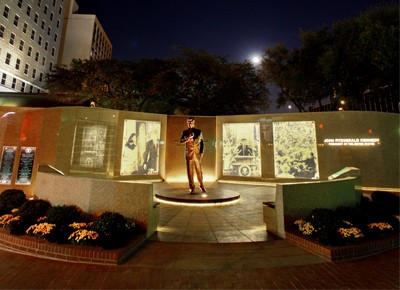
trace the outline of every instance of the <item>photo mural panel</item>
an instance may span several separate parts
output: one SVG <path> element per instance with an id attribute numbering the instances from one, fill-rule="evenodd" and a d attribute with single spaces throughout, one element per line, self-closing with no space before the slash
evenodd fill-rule
<path id="1" fill-rule="evenodd" d="M 75 128 L 74 144 L 73 149 L 73 157 L 71 160 L 71 165 L 75 165 L 79 166 L 83 168 L 94 168 L 96 169 L 103 168 L 104 164 L 104 160 L 106 147 L 107 131 L 107 125 L 87 124 L 84 122 L 78 122 Z"/>
<path id="2" fill-rule="evenodd" d="M 260 141 L 260 123 L 225 123 L 223 126 L 223 175 L 230 176 L 260 177 L 261 175 Z"/>
<path id="3" fill-rule="evenodd" d="M 275 177 L 280 178 L 294 178 L 319 179 L 318 159 L 317 148 L 315 125 L 314 121 L 298 121 L 294 122 L 273 122 L 274 154 L 274 161 Z"/>
<path id="4" fill-rule="evenodd" d="M 161 127 L 161 123 L 156 121 L 129 120 L 127 119 L 124 123 L 124 128 L 121 165 L 121 175 L 154 175 L 159 173 L 159 147 Z"/>

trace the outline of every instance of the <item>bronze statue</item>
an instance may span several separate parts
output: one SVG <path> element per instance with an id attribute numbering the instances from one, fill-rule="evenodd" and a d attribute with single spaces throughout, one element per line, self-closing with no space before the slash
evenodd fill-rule
<path id="1" fill-rule="evenodd" d="M 187 171 L 190 190 L 190 194 L 195 194 L 194 171 L 195 169 L 200 188 L 203 193 L 206 192 L 203 182 L 201 162 L 204 152 L 204 143 L 202 133 L 200 129 L 195 128 L 195 121 L 193 117 L 189 117 L 187 120 L 188 129 L 183 131 L 180 139 L 180 143 L 185 143 L 186 147 L 185 152 Z"/>

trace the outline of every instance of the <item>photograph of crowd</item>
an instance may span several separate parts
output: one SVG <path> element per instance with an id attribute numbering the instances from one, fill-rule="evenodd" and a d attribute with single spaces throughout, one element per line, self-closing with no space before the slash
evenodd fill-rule
<path id="1" fill-rule="evenodd" d="M 273 122 L 274 154 L 274 161 L 275 177 L 282 178 L 294 178 L 315 179 L 319 179 L 318 160 L 315 126 L 314 121 L 299 121 L 295 122 Z"/>
<path id="2" fill-rule="evenodd" d="M 259 123 L 225 123 L 223 126 L 223 175 L 232 176 L 261 176 L 260 155 L 260 127 Z"/>
<path id="3" fill-rule="evenodd" d="M 151 175 L 158 174 L 160 133 L 161 123 L 153 121 L 129 120 L 125 120 L 124 127 L 121 167 L 120 175 Z"/>

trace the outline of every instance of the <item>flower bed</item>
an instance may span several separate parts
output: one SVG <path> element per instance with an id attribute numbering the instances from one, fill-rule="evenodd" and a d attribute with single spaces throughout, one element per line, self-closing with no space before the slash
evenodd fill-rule
<path id="1" fill-rule="evenodd" d="M 321 208 L 312 210 L 310 214 L 301 218 L 285 217 L 285 238 L 300 247 L 310 251 L 330 261 L 338 261 L 358 258 L 378 253 L 395 248 L 399 246 L 399 197 L 388 193 L 376 192 L 369 198 L 363 198 L 358 207 L 339 207 L 334 210 Z"/>
<path id="2" fill-rule="evenodd" d="M 135 221 L 118 213 L 108 211 L 92 215 L 84 212 L 75 205 L 52 206 L 47 200 L 26 200 L 24 193 L 20 190 L 6 190 L 0 194 L 0 246 L 4 249 L 27 254 L 60 260 L 101 264 L 117 264 L 123 261 L 129 254 L 143 243 L 146 239 L 145 230 L 136 225 Z"/>
<path id="3" fill-rule="evenodd" d="M 299 247 L 309 251 L 314 254 L 323 258 L 329 261 L 334 262 L 349 260 L 377 254 L 383 252 L 399 247 L 399 236 L 396 234 L 379 239 L 361 242 L 356 244 L 341 246 L 327 246 L 295 233 L 289 232 L 285 232 L 285 239 Z"/>

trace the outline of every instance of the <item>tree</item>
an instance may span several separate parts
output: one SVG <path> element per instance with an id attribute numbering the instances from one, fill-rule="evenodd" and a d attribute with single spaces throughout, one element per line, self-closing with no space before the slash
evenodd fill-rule
<path id="1" fill-rule="evenodd" d="M 82 102 L 89 100 L 94 101 L 100 106 L 123 110 L 128 110 L 135 109 L 139 101 L 137 91 L 134 89 L 138 86 L 133 81 L 131 62 L 122 62 L 115 60 L 99 60 L 95 61 L 83 60 L 73 60 L 69 69 L 62 67 L 56 67 L 55 70 L 48 74 L 47 78 L 46 87 L 50 93 L 63 94 L 67 94 L 67 96 L 79 96 Z"/>
<path id="2" fill-rule="evenodd" d="M 321 61 L 323 63 L 325 76 L 332 84 L 338 97 L 346 99 L 352 103 L 353 108 L 360 108 L 363 101 L 363 94 L 368 90 L 377 90 L 384 87 L 391 87 L 398 99 L 399 85 L 398 79 L 399 75 L 399 5 L 389 5 L 387 6 L 378 6 L 363 13 L 359 17 L 334 23 L 333 28 L 333 40 L 332 44 L 327 51 Z"/>
<path id="3" fill-rule="evenodd" d="M 51 93 L 64 94 L 77 97 L 83 102 L 88 100 L 95 101 L 98 106 L 114 109 L 169 114 L 217 115 L 228 114 L 241 114 L 256 113 L 268 108 L 269 104 L 268 95 L 269 93 L 261 76 L 255 68 L 249 63 L 228 63 L 224 57 L 216 56 L 203 51 L 197 51 L 186 48 L 182 48 L 179 56 L 167 60 L 151 59 L 143 59 L 136 62 L 112 60 L 85 61 L 79 60 L 74 60 L 69 69 L 62 67 L 58 67 L 47 76 L 47 87 Z"/>
<path id="4" fill-rule="evenodd" d="M 279 44 L 272 48 L 265 50 L 265 56 L 263 62 L 263 71 L 267 80 L 278 88 L 279 91 L 277 101 L 277 107 L 279 108 L 286 105 L 287 102 L 292 102 L 300 112 L 307 110 L 305 108 L 307 104 L 311 103 L 311 100 L 308 98 L 306 84 L 301 67 L 299 50 L 290 51 L 284 44 Z"/>
<path id="5" fill-rule="evenodd" d="M 363 98 L 366 91 L 380 90 L 382 88 L 389 88 L 398 101 L 399 89 L 399 20 L 399 5 L 376 6 L 357 17 L 336 22 L 330 28 L 325 26 L 316 30 L 304 31 L 299 34 L 302 46 L 290 50 L 282 44 L 266 49 L 263 64 L 263 70 L 269 82 L 278 87 L 279 91 L 277 106 L 282 107 L 288 102 L 293 102 L 300 112 L 305 111 L 307 106 L 318 102 L 321 106 L 321 101 L 325 98 L 330 98 L 333 105 L 340 97 L 349 100 L 353 109 L 362 109 Z"/>
<path id="6" fill-rule="evenodd" d="M 180 77 L 179 94 L 179 104 L 183 113 L 197 115 L 220 115 L 257 113 L 268 108 L 269 104 L 269 92 L 264 81 L 254 67 L 249 63 L 228 63 L 224 57 L 212 55 L 204 51 L 197 51 L 186 48 L 181 48 L 181 54 L 175 58 L 177 73 Z"/>

